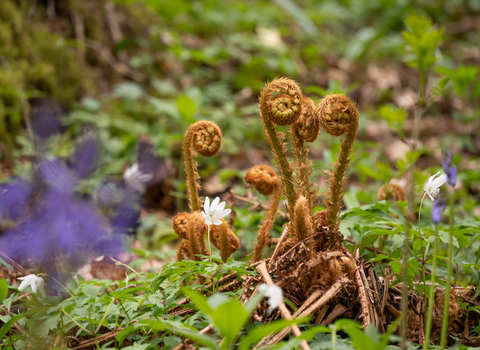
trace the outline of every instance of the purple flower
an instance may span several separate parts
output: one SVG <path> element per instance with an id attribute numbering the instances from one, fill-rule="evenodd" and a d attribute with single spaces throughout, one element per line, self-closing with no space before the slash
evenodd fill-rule
<path id="1" fill-rule="evenodd" d="M 444 198 L 439 198 L 435 201 L 434 202 L 432 206 L 431 211 L 433 221 L 435 224 L 437 226 L 441 220 L 442 214 L 446 207 L 446 198 L 442 197 Z"/>
<path id="2" fill-rule="evenodd" d="M 0 219 L 9 219 L 13 221 L 16 221 L 27 213 L 27 206 L 33 191 L 33 185 L 24 179 L 18 179 L 6 184 L 0 185 Z"/>
<path id="3" fill-rule="evenodd" d="M 442 155 L 442 163 L 444 171 L 447 176 L 447 183 L 451 185 L 453 187 L 455 187 L 456 183 L 456 179 L 457 171 L 456 165 L 452 165 L 452 161 L 453 157 L 451 152 L 448 150 L 443 150 Z"/>
<path id="4" fill-rule="evenodd" d="M 89 199 L 81 199 L 74 191 L 77 181 L 77 175 L 58 161 L 43 161 L 36 171 L 35 182 L 30 183 L 24 180 L 18 180 L 10 184 L 0 186 L 0 216 L 9 217 L 19 223 L 0 236 L 0 248 L 12 257 L 44 261 L 52 258 L 61 253 L 67 255 L 71 261 L 81 257 L 85 248 L 97 250 L 99 254 L 120 250 L 123 241 L 119 237 L 120 229 L 111 230 L 108 221 L 102 218 L 97 210 Z M 122 228 L 125 232 L 128 223 L 123 223 Z"/>
<path id="5" fill-rule="evenodd" d="M 80 178 L 86 178 L 97 169 L 99 163 L 100 157 L 100 144 L 98 139 L 92 135 L 87 135 L 79 142 L 75 150 L 72 161 L 71 167 Z"/>

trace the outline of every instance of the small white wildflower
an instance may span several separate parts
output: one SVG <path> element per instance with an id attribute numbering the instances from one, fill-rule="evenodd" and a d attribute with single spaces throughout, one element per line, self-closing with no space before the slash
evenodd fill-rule
<path id="1" fill-rule="evenodd" d="M 210 205 L 210 198 L 207 196 L 204 205 L 204 211 L 201 213 L 207 225 L 221 225 L 222 223 L 221 219 L 231 213 L 231 209 L 225 209 L 226 202 L 220 202 L 220 198 L 216 197 Z"/>
<path id="2" fill-rule="evenodd" d="M 434 201 L 440 190 L 438 189 L 446 182 L 447 178 L 447 175 L 445 174 L 440 175 L 437 179 L 436 176 L 441 172 L 437 172 L 436 174 L 430 177 L 427 181 L 424 186 L 424 190 L 429 196 L 432 201 Z"/>
<path id="3" fill-rule="evenodd" d="M 37 289 L 38 290 L 44 298 L 46 295 L 44 288 L 44 281 L 42 277 L 39 277 L 34 274 L 31 274 L 24 277 L 17 278 L 19 279 L 17 280 L 22 280 L 22 281 L 18 289 L 20 291 L 22 291 L 29 286 L 30 286 L 33 292 L 33 293 L 37 293 Z"/>
<path id="4" fill-rule="evenodd" d="M 140 171 L 138 164 L 134 163 L 131 167 L 126 169 L 123 174 L 123 177 L 127 185 L 131 188 L 137 191 L 142 194 L 145 193 L 146 188 L 146 184 L 152 179 L 153 175 L 151 174 L 146 174 Z"/>
<path id="5" fill-rule="evenodd" d="M 129 278 L 128 274 L 126 273 L 128 272 L 125 272 L 126 278 L 125 283 L 126 281 L 126 286 L 128 286 Z"/>
<path id="6" fill-rule="evenodd" d="M 268 285 L 264 283 L 259 286 L 259 292 L 264 293 L 264 296 L 269 298 L 267 302 L 269 306 L 268 312 L 270 312 L 276 308 L 277 308 L 280 303 L 283 299 L 283 293 L 282 289 L 278 286 L 274 284 L 272 285 Z"/>

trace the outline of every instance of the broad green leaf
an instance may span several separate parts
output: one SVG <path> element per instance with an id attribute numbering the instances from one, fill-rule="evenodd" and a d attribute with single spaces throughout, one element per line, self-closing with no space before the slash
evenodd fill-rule
<path id="1" fill-rule="evenodd" d="M 188 96 L 184 95 L 181 95 L 177 98 L 176 103 L 178 110 L 184 121 L 188 123 L 193 123 L 194 121 L 193 115 L 195 114 L 196 108 L 195 103 Z"/>
<path id="2" fill-rule="evenodd" d="M 242 339 L 240 343 L 239 350 L 246 350 L 250 349 L 252 344 L 256 343 L 269 334 L 281 331 L 281 330 L 294 324 L 299 324 L 307 322 L 308 318 L 300 318 L 302 319 L 285 320 L 281 320 L 272 322 L 261 327 L 257 327 L 253 329 Z"/>
<path id="3" fill-rule="evenodd" d="M 0 305 L 2 304 L 4 300 L 8 295 L 8 285 L 7 281 L 3 278 L 1 279 L 0 280 Z"/>
<path id="4" fill-rule="evenodd" d="M 381 116 L 385 119 L 390 128 L 396 131 L 400 136 L 404 136 L 403 130 L 403 126 L 408 116 L 407 110 L 390 105 L 382 105 L 380 108 L 380 112 Z"/>
<path id="5" fill-rule="evenodd" d="M 26 315 L 24 314 L 20 314 L 15 316 L 5 323 L 0 329 L 0 339 L 4 339 L 3 338 L 15 323 L 21 319 Z"/>
<path id="6" fill-rule="evenodd" d="M 121 348 L 124 350 L 144 350 L 150 347 L 150 344 L 138 344 L 136 341 L 133 345 Z"/>
<path id="7" fill-rule="evenodd" d="M 219 350 L 220 348 L 215 338 L 211 337 L 207 335 L 199 334 L 196 332 L 188 329 L 185 324 L 185 328 L 177 328 L 173 329 L 171 326 L 160 319 L 157 319 L 157 321 L 151 320 L 147 320 L 137 323 L 141 326 L 146 326 L 160 331 L 167 330 L 192 340 L 200 344 L 208 347 L 213 350 Z"/>

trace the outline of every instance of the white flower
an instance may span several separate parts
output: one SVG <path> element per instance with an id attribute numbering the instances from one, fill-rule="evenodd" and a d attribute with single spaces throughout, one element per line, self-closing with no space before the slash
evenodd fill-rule
<path id="1" fill-rule="evenodd" d="M 42 277 L 38 277 L 34 274 L 31 274 L 24 277 L 21 277 L 17 279 L 22 281 L 18 289 L 20 291 L 22 291 L 29 286 L 30 286 L 33 292 L 33 293 L 37 293 L 38 289 L 43 297 L 47 295 L 46 294 L 44 290 L 44 281 Z"/>
<path id="2" fill-rule="evenodd" d="M 434 198 L 438 195 L 439 191 L 439 187 L 443 185 L 446 181 L 447 179 L 447 175 L 445 174 L 440 175 L 438 178 L 434 178 L 441 172 L 437 172 L 436 174 L 430 177 L 427 181 L 424 186 L 424 190 L 429 196 L 432 201 L 436 199 Z"/>
<path id="3" fill-rule="evenodd" d="M 125 272 L 126 278 L 125 283 L 126 281 L 126 286 L 128 286 L 129 278 L 128 274 L 126 273 L 128 272 Z"/>
<path id="4" fill-rule="evenodd" d="M 146 174 L 140 171 L 138 164 L 134 163 L 131 167 L 126 169 L 123 174 L 123 177 L 127 185 L 131 188 L 143 194 L 146 189 L 146 183 L 152 179 L 153 175 L 151 174 Z"/>
<path id="5" fill-rule="evenodd" d="M 216 197 L 211 204 L 209 199 L 207 196 L 204 205 L 204 212 L 201 213 L 207 225 L 221 225 L 222 223 L 221 219 L 231 213 L 231 209 L 224 209 L 226 202 L 220 202 L 220 198 Z"/>
<path id="6" fill-rule="evenodd" d="M 283 299 L 283 293 L 282 289 L 278 286 L 274 284 L 272 285 L 268 285 L 264 283 L 259 286 L 259 292 L 264 293 L 264 296 L 269 298 L 267 302 L 269 306 L 268 312 L 270 312 L 274 309 L 277 308 L 280 303 Z"/>

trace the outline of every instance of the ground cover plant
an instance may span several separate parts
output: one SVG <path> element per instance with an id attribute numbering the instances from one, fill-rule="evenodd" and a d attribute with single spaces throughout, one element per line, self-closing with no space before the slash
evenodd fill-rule
<path id="1" fill-rule="evenodd" d="M 478 157 L 480 150 L 478 134 L 480 85 L 477 22 L 479 9 L 475 2 L 415 3 L 351 2 L 313 1 L 203 2 L 177 1 L 7 2 L 1 7 L 0 76 L 1 155 L 0 172 L 0 338 L 2 349 L 294 349 L 387 349 L 449 348 L 472 349 L 479 346 L 480 222 Z"/>

